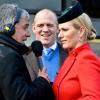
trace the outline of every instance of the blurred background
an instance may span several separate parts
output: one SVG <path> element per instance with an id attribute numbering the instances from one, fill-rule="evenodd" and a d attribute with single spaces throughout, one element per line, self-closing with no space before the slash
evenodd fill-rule
<path id="1" fill-rule="evenodd" d="M 0 0 L 0 5 L 4 3 L 12 3 L 17 4 L 21 7 L 27 10 L 30 14 L 30 23 L 29 30 L 31 34 L 31 36 L 26 42 L 25 41 L 26 45 L 30 45 L 33 40 L 34 42 L 35 37 L 34 34 L 31 29 L 32 25 L 32 23 L 34 16 L 38 10 L 39 11 L 40 9 L 47 8 L 48 8 L 54 11 L 57 15 L 58 16 L 60 15 L 63 10 L 70 6 L 75 4 L 78 1 L 80 2 L 82 6 L 84 11 L 90 16 L 97 31 L 97 36 L 95 40 L 90 42 L 93 49 L 97 54 L 98 55 L 100 56 L 100 0 L 4 0 Z"/>

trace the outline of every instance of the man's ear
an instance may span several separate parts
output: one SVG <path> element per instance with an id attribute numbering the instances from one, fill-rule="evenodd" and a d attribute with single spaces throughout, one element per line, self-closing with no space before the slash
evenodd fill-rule
<path id="1" fill-rule="evenodd" d="M 57 29 L 57 33 L 59 33 L 59 29 Z"/>
<path id="2" fill-rule="evenodd" d="M 35 26 L 36 25 L 32 24 L 32 29 L 33 33 L 37 33 L 35 31 Z"/>
<path id="3" fill-rule="evenodd" d="M 59 25 L 57 25 L 57 33 L 59 33 Z"/>

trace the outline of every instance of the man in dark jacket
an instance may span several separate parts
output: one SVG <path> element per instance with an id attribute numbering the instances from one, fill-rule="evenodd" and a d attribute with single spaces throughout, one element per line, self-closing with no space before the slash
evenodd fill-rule
<path id="1" fill-rule="evenodd" d="M 32 82 L 26 66 L 23 56 L 29 49 L 24 45 L 24 41 L 30 36 L 28 29 L 29 23 L 29 16 L 28 12 L 23 9 L 19 8 L 17 5 L 11 4 L 4 4 L 0 6 L 0 100 L 53 100 L 53 95 L 50 84 L 49 83 L 48 75 L 45 69 L 44 69 L 41 71 L 39 71 L 38 77 L 33 81 Z"/>

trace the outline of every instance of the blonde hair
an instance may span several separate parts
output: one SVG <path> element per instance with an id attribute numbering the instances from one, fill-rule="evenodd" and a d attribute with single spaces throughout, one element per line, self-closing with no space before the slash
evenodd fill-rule
<path id="1" fill-rule="evenodd" d="M 78 17 L 76 18 L 71 21 L 76 28 L 78 28 L 82 26 L 86 29 L 86 33 L 87 37 L 88 40 L 92 40 L 95 39 L 96 35 L 96 29 L 95 29 L 89 16 L 85 13 L 82 14 Z"/>

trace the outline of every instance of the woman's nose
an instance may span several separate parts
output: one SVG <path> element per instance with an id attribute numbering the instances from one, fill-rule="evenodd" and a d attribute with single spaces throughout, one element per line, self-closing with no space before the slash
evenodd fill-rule
<path id="1" fill-rule="evenodd" d="M 59 30 L 58 38 L 60 39 L 64 37 L 63 33 L 60 31 Z"/>
<path id="2" fill-rule="evenodd" d="M 59 30 L 58 38 L 62 37 L 61 36 L 61 32 Z"/>

